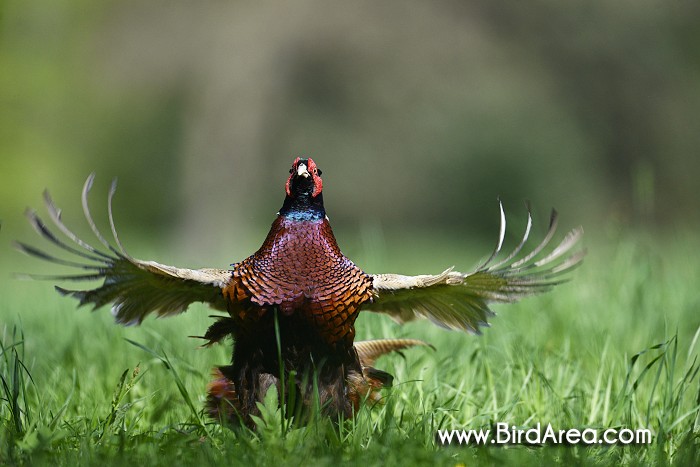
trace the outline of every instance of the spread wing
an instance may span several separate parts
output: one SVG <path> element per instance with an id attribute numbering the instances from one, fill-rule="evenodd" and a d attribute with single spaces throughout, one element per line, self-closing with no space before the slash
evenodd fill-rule
<path id="1" fill-rule="evenodd" d="M 65 226 L 61 219 L 61 211 L 54 204 L 48 192 L 43 193 L 49 215 L 55 226 L 71 243 L 65 241 L 48 228 L 33 210 L 27 210 L 26 214 L 31 225 L 42 237 L 72 255 L 72 261 L 56 257 L 21 242 L 15 244 L 20 251 L 50 262 L 79 269 L 81 273 L 61 275 L 28 275 L 33 278 L 53 280 L 79 281 L 102 280 L 102 286 L 87 290 L 69 290 L 56 286 L 61 294 L 77 298 L 81 305 L 92 304 L 94 309 L 109 303 L 113 304 L 112 311 L 118 322 L 126 325 L 140 324 L 148 314 L 155 313 L 161 317 L 184 312 L 192 302 L 205 302 L 217 309 L 226 310 L 226 304 L 221 292 L 231 277 L 230 271 L 221 269 L 186 269 L 135 259 L 126 253 L 117 235 L 112 214 L 112 199 L 116 189 L 116 181 L 112 183 L 108 199 L 108 207 L 111 230 L 118 249 L 108 242 L 98 230 L 91 216 L 88 205 L 88 195 L 94 179 L 93 173 L 86 180 L 82 194 L 82 203 L 86 219 L 95 235 L 107 252 L 99 250 L 81 239 Z"/>
<path id="2" fill-rule="evenodd" d="M 557 284 L 566 281 L 565 274 L 582 262 L 586 250 L 572 251 L 584 232 L 580 227 L 569 232 L 559 244 L 547 254 L 542 254 L 556 232 L 557 212 L 552 211 L 549 228 L 542 242 L 528 254 L 519 259 L 520 253 L 528 239 L 532 224 L 531 212 L 528 205 L 528 221 L 523 238 L 513 251 L 505 258 L 495 263 L 503 246 L 506 226 L 505 214 L 500 204 L 501 224 L 499 240 L 495 249 L 489 258 L 473 272 L 463 273 L 449 268 L 439 274 L 411 276 L 395 274 L 373 274 L 374 302 L 364 306 L 365 310 L 389 314 L 392 318 L 401 323 L 418 318 L 426 318 L 438 325 L 445 328 L 479 333 L 479 326 L 488 326 L 487 318 L 493 314 L 488 305 L 495 302 L 514 302 L 524 297 L 548 291 Z"/>

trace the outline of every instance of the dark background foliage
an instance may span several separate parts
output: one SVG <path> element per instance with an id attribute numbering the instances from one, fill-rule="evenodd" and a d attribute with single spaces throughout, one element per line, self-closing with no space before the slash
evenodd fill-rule
<path id="1" fill-rule="evenodd" d="M 79 217 L 78 191 L 88 172 L 97 171 L 96 211 L 100 211 L 110 177 L 120 176 L 116 205 L 119 226 L 155 236 L 193 262 L 230 252 L 223 262 L 234 261 L 257 247 L 283 197 L 282 185 L 293 156 L 313 156 L 324 171 L 326 204 L 336 229 L 351 238 L 358 232 L 379 232 L 386 238 L 425 230 L 492 239 L 497 225 L 496 198 L 500 196 L 515 219 L 523 219 L 522 200 L 531 199 L 543 225 L 550 205 L 562 211 L 566 225 L 583 224 L 589 236 L 606 235 L 625 226 L 670 230 L 698 222 L 700 199 L 696 194 L 700 139 L 700 34 L 697 26 L 700 4 L 688 1 L 461 2 L 457 1 L 261 2 L 13 1 L 0 1 L 0 214 L 5 232 L 24 236 L 21 214 L 26 205 L 38 206 L 41 190 L 48 186 L 68 216 Z"/>

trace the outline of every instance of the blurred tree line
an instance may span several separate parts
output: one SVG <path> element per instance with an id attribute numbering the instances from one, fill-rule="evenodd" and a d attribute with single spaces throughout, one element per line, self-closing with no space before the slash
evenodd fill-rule
<path id="1" fill-rule="evenodd" d="M 682 0 L 506 2 L 476 1 L 242 2 L 32 1 L 4 0 L 0 2 L 0 217 L 5 231 L 18 232 L 24 206 L 40 204 L 40 191 L 49 186 L 68 217 L 79 219 L 78 189 L 89 172 L 98 172 L 94 211 L 101 211 L 110 177 L 121 178 L 116 207 L 120 225 L 163 235 L 193 251 L 228 246 L 244 253 L 257 247 L 281 202 L 288 167 L 296 154 L 314 157 L 324 172 L 326 205 L 337 229 L 376 224 L 389 231 L 452 230 L 493 237 L 497 224 L 496 197 L 501 196 L 510 212 L 523 217 L 522 200 L 531 199 L 542 217 L 555 205 L 569 226 L 581 222 L 589 232 L 626 224 L 672 227 L 698 220 L 700 198 L 696 194 L 700 140 L 700 3 Z"/>

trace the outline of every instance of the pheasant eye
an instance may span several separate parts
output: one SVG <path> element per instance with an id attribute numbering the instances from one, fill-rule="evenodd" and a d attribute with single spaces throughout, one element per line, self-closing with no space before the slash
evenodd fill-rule
<path id="1" fill-rule="evenodd" d="M 291 168 L 289 170 L 290 175 L 291 174 L 295 171 Z"/>

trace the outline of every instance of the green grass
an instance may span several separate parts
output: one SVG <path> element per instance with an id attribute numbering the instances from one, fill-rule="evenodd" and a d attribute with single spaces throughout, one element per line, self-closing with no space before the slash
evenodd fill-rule
<path id="1" fill-rule="evenodd" d="M 230 347 L 197 348 L 199 342 L 186 336 L 202 334 L 208 325 L 207 308 L 197 307 L 181 317 L 147 321 L 142 327 L 115 327 L 107 310 L 77 312 L 73 301 L 57 296 L 48 284 L 5 280 L 0 287 L 0 397 L 0 463 L 73 465 L 114 464 L 303 464 L 425 464 L 450 465 L 499 464 L 508 460 L 522 465 L 561 464 L 686 464 L 700 459 L 700 386 L 697 357 L 700 320 L 699 273 L 695 259 L 699 241 L 678 236 L 664 242 L 611 238 L 588 245 L 591 253 L 573 281 L 544 296 L 497 308 L 498 315 L 481 337 L 440 330 L 423 321 L 401 327 L 378 315 L 361 316 L 358 322 L 359 338 L 411 336 L 432 342 L 437 350 L 415 349 L 381 359 L 377 366 L 395 375 L 395 387 L 386 393 L 386 404 L 361 411 L 356 418 L 337 427 L 322 418 L 300 429 L 282 422 L 274 394 L 269 394 L 256 432 L 226 429 L 206 418 L 201 408 L 211 367 L 228 362 Z M 435 442 L 436 429 L 488 428 L 498 421 L 521 427 L 550 423 L 556 428 L 651 428 L 654 443 L 642 446 L 442 447 Z M 449 255 L 417 259 L 417 264 L 438 271 Z"/>

